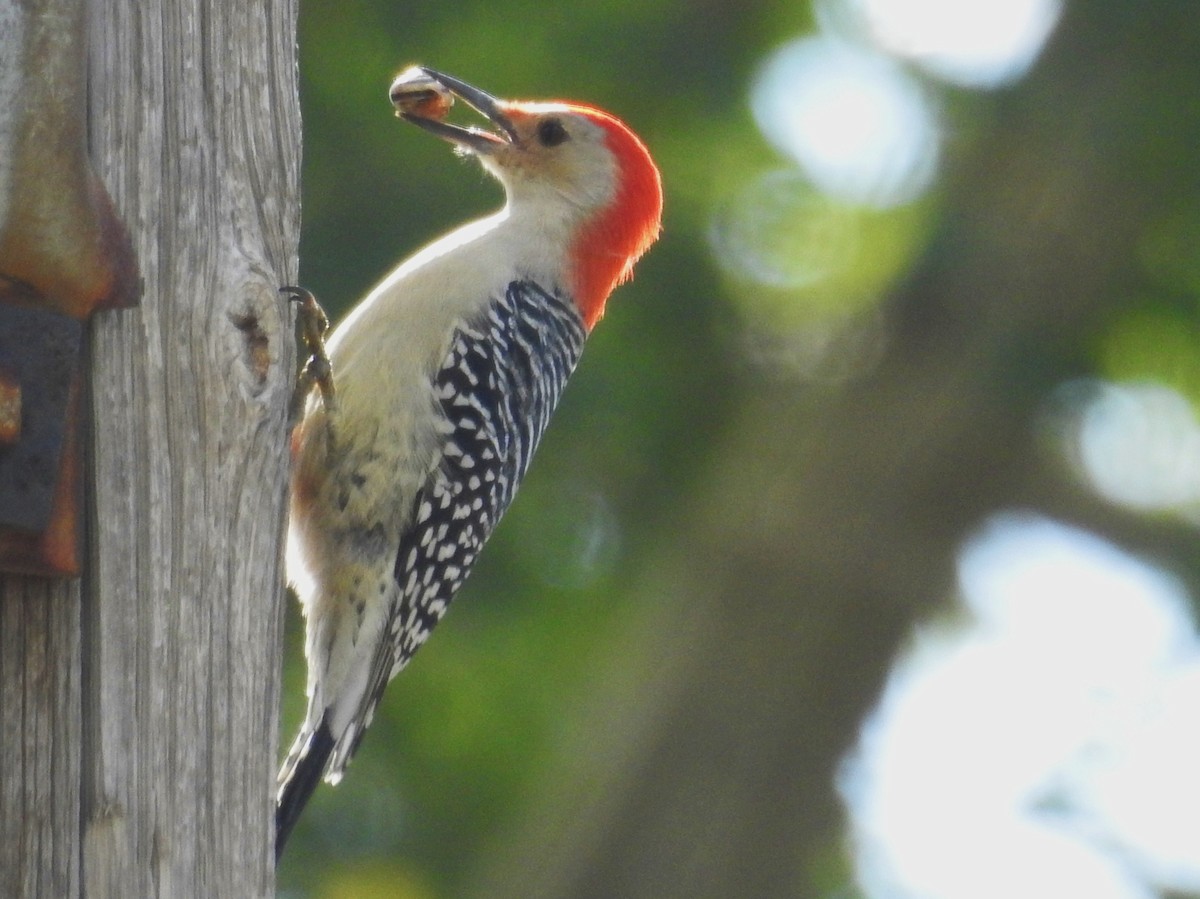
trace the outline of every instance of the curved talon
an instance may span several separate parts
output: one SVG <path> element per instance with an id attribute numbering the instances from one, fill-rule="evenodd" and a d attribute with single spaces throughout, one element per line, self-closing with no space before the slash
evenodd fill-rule
<path id="1" fill-rule="evenodd" d="M 317 302 L 314 294 L 305 288 L 293 285 L 284 285 L 279 288 L 279 292 L 287 296 L 293 301 L 308 301 Z"/>
<path id="2" fill-rule="evenodd" d="M 289 425 L 295 425 L 302 417 L 305 403 L 314 385 L 318 387 L 326 412 L 336 411 L 337 403 L 331 364 L 326 351 L 324 338 L 329 326 L 328 317 L 312 292 L 304 288 L 287 285 L 278 290 L 291 301 L 299 304 L 298 317 L 300 328 L 300 339 L 308 355 L 297 376 L 296 385 L 289 406 Z"/>
<path id="3" fill-rule="evenodd" d="M 304 288 L 293 286 L 284 286 L 279 289 L 280 293 L 286 295 L 290 302 L 298 303 L 300 307 L 298 317 L 301 328 L 301 339 L 310 353 L 315 355 L 319 351 L 323 355 L 323 340 L 329 324 L 327 315 L 312 292 Z"/>

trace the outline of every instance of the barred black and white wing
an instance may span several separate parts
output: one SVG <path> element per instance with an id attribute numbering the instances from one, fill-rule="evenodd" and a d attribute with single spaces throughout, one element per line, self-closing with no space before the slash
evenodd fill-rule
<path id="1" fill-rule="evenodd" d="M 390 605 L 387 635 L 377 652 L 367 693 L 350 729 L 339 739 L 330 762 L 330 771 L 340 770 L 354 752 L 384 688 L 425 641 L 472 568 L 481 549 L 511 501 L 582 350 L 586 334 L 575 303 L 528 281 L 515 281 L 489 305 L 486 316 L 468 323 L 455 334 L 449 354 L 434 379 L 435 394 L 442 410 L 444 438 L 440 461 L 415 499 L 411 523 L 401 541 L 393 569 L 399 598 Z"/>

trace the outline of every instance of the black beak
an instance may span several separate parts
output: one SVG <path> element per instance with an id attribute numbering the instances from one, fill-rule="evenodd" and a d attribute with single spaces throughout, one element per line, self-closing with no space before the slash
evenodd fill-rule
<path id="1" fill-rule="evenodd" d="M 393 94 L 393 101 L 400 117 L 456 145 L 472 151 L 486 154 L 516 141 L 517 135 L 512 122 L 504 112 L 498 99 L 480 89 L 458 79 L 426 67 L 420 67 L 424 74 L 444 87 L 479 113 L 499 130 L 500 134 L 474 127 L 465 127 L 430 118 L 426 118 L 403 110 Z"/>

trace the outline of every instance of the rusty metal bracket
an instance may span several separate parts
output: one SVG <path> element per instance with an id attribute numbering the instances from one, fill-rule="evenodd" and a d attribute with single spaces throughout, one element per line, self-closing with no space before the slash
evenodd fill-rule
<path id="1" fill-rule="evenodd" d="M 88 54 L 86 0 L 0 0 L 0 570 L 57 576 L 78 574 L 82 565 L 80 420 L 84 323 L 95 310 L 135 305 L 141 292 L 130 237 L 90 164 L 87 149 L 86 61 Z"/>

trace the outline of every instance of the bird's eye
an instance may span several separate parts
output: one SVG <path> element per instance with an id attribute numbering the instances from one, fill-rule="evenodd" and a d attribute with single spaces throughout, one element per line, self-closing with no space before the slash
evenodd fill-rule
<path id="1" fill-rule="evenodd" d="M 567 140 L 569 136 L 561 121 L 556 118 L 547 118 L 538 123 L 537 130 L 537 138 L 543 146 L 551 147 L 560 145 Z"/>

